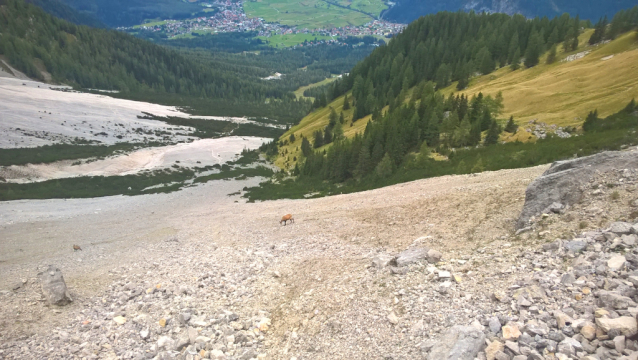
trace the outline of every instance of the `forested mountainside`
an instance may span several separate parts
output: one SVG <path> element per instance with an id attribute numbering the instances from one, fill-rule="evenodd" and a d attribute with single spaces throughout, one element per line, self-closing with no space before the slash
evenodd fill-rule
<path id="1" fill-rule="evenodd" d="M 101 21 L 111 27 L 128 26 L 136 25 L 141 23 L 146 19 L 153 19 L 157 18 L 166 19 L 182 19 L 196 17 L 202 12 L 203 7 L 192 1 L 168 0 L 155 0 L 151 1 L 147 0 L 60 0 L 81 13 L 93 16 Z"/>
<path id="2" fill-rule="evenodd" d="M 378 49 L 357 65 L 347 77 L 337 83 L 316 101 L 325 103 L 327 98 L 337 98 L 330 104 L 338 110 L 353 114 L 351 127 L 364 116 L 372 115 L 363 132 L 348 138 L 344 136 L 348 123 L 342 114 L 332 111 L 328 125 L 305 137 L 294 134 L 295 128 L 281 138 L 279 145 L 293 144 L 301 149 L 301 161 L 295 166 L 294 173 L 299 175 L 298 184 L 327 180 L 332 183 L 351 182 L 353 188 L 360 189 L 402 180 L 451 173 L 465 173 L 507 167 L 528 166 L 583 152 L 588 153 L 604 148 L 615 148 L 629 141 L 627 128 L 635 128 L 635 102 L 628 105 L 626 110 L 617 115 L 619 125 L 604 134 L 588 135 L 586 147 L 582 136 L 560 139 L 556 138 L 534 144 L 500 145 L 501 132 L 517 133 L 517 126 L 512 119 L 501 121 L 502 101 L 501 96 L 465 95 L 445 96 L 435 90 L 447 86 L 454 80 L 467 84 L 469 77 L 492 72 L 498 67 L 531 68 L 540 63 L 556 61 L 556 53 L 565 51 L 573 54 L 579 43 L 583 22 L 566 14 L 553 20 L 537 18 L 529 20 L 520 15 L 484 14 L 457 12 L 432 15 L 417 20 L 387 45 Z M 590 41 L 596 43 L 638 28 L 638 7 L 618 13 L 608 25 L 605 20 L 597 24 Z M 430 157 L 432 153 L 447 156 L 451 161 L 436 161 Z M 598 121 L 598 115 L 592 112 L 590 121 Z M 632 41 L 638 44 L 638 37 L 632 36 Z M 458 162 L 461 155 L 466 161 Z"/>
<path id="3" fill-rule="evenodd" d="M 54 16 L 78 25 L 85 25 L 100 28 L 104 28 L 107 26 L 95 17 L 89 14 L 79 12 L 59 0 L 27 0 L 25 1 L 41 8 L 48 13 Z"/>
<path id="4" fill-rule="evenodd" d="M 530 18 L 547 16 L 554 17 L 567 13 L 573 16 L 580 15 L 581 18 L 595 21 L 604 16 L 613 16 L 616 12 L 636 5 L 634 0 L 610 0 L 606 1 L 592 0 L 431 0 L 427 1 L 421 0 L 397 0 L 396 5 L 385 12 L 382 18 L 392 21 L 407 23 L 411 22 L 422 16 L 443 11 L 456 11 L 460 10 L 482 12 L 500 12 L 512 15 L 518 13 Z"/>
<path id="5" fill-rule="evenodd" d="M 19 0 L 0 0 L 0 52 L 14 67 L 35 79 L 44 80 L 43 68 L 51 74 L 53 82 L 70 84 L 80 88 L 116 90 L 121 92 L 118 96 L 143 100 L 155 100 L 173 105 L 192 106 L 216 99 L 224 101 L 223 106 L 234 106 L 240 110 L 255 107 L 250 116 L 277 116 L 291 122 L 296 121 L 306 113 L 309 106 L 305 101 L 298 101 L 292 93 L 299 86 L 322 80 L 330 73 L 323 70 L 300 71 L 290 75 L 280 81 L 263 81 L 262 78 L 271 74 L 270 70 L 233 59 L 215 59 L 204 54 L 193 56 L 139 39 L 125 33 L 76 25 L 49 15 L 39 8 Z M 278 99 L 267 104 L 267 99 Z"/>

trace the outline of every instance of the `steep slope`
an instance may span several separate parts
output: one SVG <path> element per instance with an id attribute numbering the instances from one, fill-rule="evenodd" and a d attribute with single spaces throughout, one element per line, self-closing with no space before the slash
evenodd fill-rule
<path id="1" fill-rule="evenodd" d="M 512 15 L 517 13 L 528 17 L 545 16 L 552 17 L 567 13 L 574 16 L 578 14 L 584 19 L 597 20 L 604 15 L 613 16 L 617 11 L 635 6 L 635 1 L 629 0 L 600 1 L 594 0 L 577 1 L 573 0 L 435 0 L 431 1 L 415 0 L 398 0 L 395 6 L 389 9 L 383 14 L 383 18 L 392 21 L 407 23 L 415 20 L 419 17 L 441 11 L 455 11 L 500 12 Z"/>

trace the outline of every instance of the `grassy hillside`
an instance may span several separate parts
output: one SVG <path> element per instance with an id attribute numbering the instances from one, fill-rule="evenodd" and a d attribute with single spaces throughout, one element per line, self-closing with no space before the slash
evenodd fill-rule
<path id="1" fill-rule="evenodd" d="M 494 95 L 502 91 L 504 99 L 504 117 L 513 116 L 518 123 L 522 124 L 534 119 L 543 122 L 562 126 L 581 125 L 590 110 L 598 109 L 601 116 L 606 117 L 616 112 L 634 98 L 638 97 L 638 34 L 634 32 L 628 33 L 609 43 L 598 46 L 590 46 L 586 45 L 592 31 L 590 30 L 580 36 L 580 45 L 577 51 L 565 54 L 559 46 L 559 61 L 550 65 L 545 64 L 545 57 L 541 58 L 541 64 L 530 69 L 520 69 L 514 72 L 508 67 L 502 68 L 490 74 L 472 79 L 469 87 L 460 92 L 470 96 L 480 93 Z M 562 61 L 566 56 L 590 50 L 592 52 L 583 58 L 569 62 Z M 456 82 L 442 91 L 447 95 L 456 91 Z"/>
<path id="2" fill-rule="evenodd" d="M 364 118 L 352 123 L 353 111 L 352 107 L 348 110 L 343 111 L 344 97 L 343 95 L 330 103 L 328 107 L 317 109 L 302 119 L 299 124 L 289 129 L 285 134 L 281 136 L 280 140 L 284 145 L 279 147 L 279 155 L 274 163 L 281 168 L 288 169 L 294 167 L 295 163 L 300 159 L 302 136 L 308 138 L 312 144 L 313 133 L 318 130 L 322 130 L 328 125 L 329 121 L 330 107 L 334 108 L 337 114 L 344 113 L 345 123 L 343 124 L 344 136 L 351 139 L 356 133 L 363 132 L 371 116 L 367 116 Z M 290 138 L 291 133 L 295 135 L 295 141 L 291 143 Z M 319 150 L 327 149 L 331 144 L 319 148 Z"/>

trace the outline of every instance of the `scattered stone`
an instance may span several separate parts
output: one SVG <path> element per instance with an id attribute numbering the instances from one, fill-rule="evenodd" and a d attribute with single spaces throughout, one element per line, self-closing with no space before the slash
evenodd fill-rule
<path id="1" fill-rule="evenodd" d="M 119 325 L 124 325 L 127 321 L 125 317 L 121 316 L 117 316 L 113 318 L 113 321 Z"/>
<path id="2" fill-rule="evenodd" d="M 395 325 L 399 323 L 399 319 L 394 312 L 391 312 L 387 317 L 388 321 L 392 324 Z"/>

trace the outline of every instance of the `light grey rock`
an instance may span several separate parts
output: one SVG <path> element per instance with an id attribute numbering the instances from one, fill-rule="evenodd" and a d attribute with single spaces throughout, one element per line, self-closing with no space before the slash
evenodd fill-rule
<path id="1" fill-rule="evenodd" d="M 622 316 L 614 319 L 604 318 L 596 318 L 596 325 L 604 331 L 608 333 L 612 331 L 617 331 L 621 334 L 625 336 L 630 337 L 638 333 L 638 325 L 635 318 L 627 316 Z"/>
<path id="2" fill-rule="evenodd" d="M 634 234 L 638 234 L 638 223 L 637 223 L 633 225 L 631 229 L 631 233 Z"/>
<path id="3" fill-rule="evenodd" d="M 543 210 L 543 213 L 549 214 L 550 213 L 561 213 L 564 208 L 564 205 L 558 202 L 551 203 L 548 207 Z"/>
<path id="4" fill-rule="evenodd" d="M 488 326 L 491 332 L 495 334 L 497 334 L 500 332 L 501 328 L 501 324 L 497 317 L 493 317 L 489 319 Z"/>
<path id="5" fill-rule="evenodd" d="M 605 308 L 620 310 L 628 309 L 626 308 L 630 307 L 635 307 L 636 303 L 630 298 L 622 295 L 619 292 L 602 290 L 597 293 L 598 298 L 597 301 L 598 306 Z"/>
<path id="6" fill-rule="evenodd" d="M 565 273 L 561 278 L 561 284 L 569 286 L 569 285 L 573 284 L 576 279 L 575 278 L 573 274 L 574 273 Z"/>
<path id="7" fill-rule="evenodd" d="M 572 356 L 576 355 L 577 352 L 582 351 L 582 347 L 581 343 L 576 340 L 568 337 L 559 343 L 557 348 L 559 353 L 566 354 L 564 355 Z"/>
<path id="8" fill-rule="evenodd" d="M 72 300 L 69 293 L 61 271 L 56 267 L 49 265 L 46 271 L 39 273 L 38 277 L 40 281 L 42 290 L 48 302 L 53 305 L 63 306 L 73 301 Z"/>
<path id="9" fill-rule="evenodd" d="M 613 222 L 608 230 L 618 235 L 621 235 L 630 234 L 632 231 L 633 224 L 625 222 Z"/>
<path id="10" fill-rule="evenodd" d="M 636 245 L 636 244 L 638 241 L 638 236 L 633 234 L 629 235 L 622 235 L 621 237 L 621 241 L 625 247 L 630 247 Z"/>
<path id="11" fill-rule="evenodd" d="M 144 329 L 140 331 L 140 337 L 143 339 L 148 339 L 150 334 L 150 333 L 149 329 Z"/>
<path id="12" fill-rule="evenodd" d="M 437 263 L 441 261 L 442 257 L 442 253 L 436 250 L 432 249 L 430 249 L 427 253 L 427 261 L 430 263 Z"/>
<path id="13" fill-rule="evenodd" d="M 177 339 L 174 344 L 174 350 L 177 351 L 181 351 L 190 344 L 190 340 L 188 334 L 181 334 Z"/>
<path id="14" fill-rule="evenodd" d="M 469 326 L 464 326 L 456 325 L 447 331 L 432 348 L 427 357 L 428 360 L 473 360 L 485 346 L 485 334 L 480 330 L 475 327 Z"/>
<path id="15" fill-rule="evenodd" d="M 587 243 L 586 241 L 578 240 L 572 240 L 574 241 L 569 241 L 564 244 L 565 247 L 568 251 L 576 253 L 582 252 L 587 247 Z"/>
<path id="16" fill-rule="evenodd" d="M 603 152 L 595 155 L 569 160 L 556 162 L 542 175 L 529 185 L 526 191 L 526 197 L 523 209 L 517 221 L 516 228 L 520 229 L 526 227 L 533 216 L 537 215 L 554 203 L 560 203 L 566 206 L 571 206 L 580 200 L 583 195 L 581 186 L 589 182 L 596 171 L 603 172 L 616 169 L 638 169 L 638 156 L 633 152 Z"/>
<path id="17" fill-rule="evenodd" d="M 429 249 L 424 247 L 419 247 L 417 248 L 409 249 L 402 252 L 394 259 L 394 263 L 399 267 L 404 266 L 418 262 L 426 259 L 428 254 Z"/>
<path id="18" fill-rule="evenodd" d="M 372 261 L 372 265 L 377 268 L 384 268 L 393 260 L 393 256 L 386 254 L 379 254 L 374 257 Z"/>
<path id="19" fill-rule="evenodd" d="M 239 360 L 249 360 L 257 357 L 258 354 L 252 349 L 250 349 L 246 351 L 240 356 L 239 355 Z"/>
<path id="20" fill-rule="evenodd" d="M 608 260 L 607 265 L 612 271 L 617 271 L 621 269 L 624 265 L 626 261 L 625 257 L 621 255 L 616 255 L 614 256 Z"/>
<path id="21" fill-rule="evenodd" d="M 556 241 L 549 243 L 543 244 L 543 249 L 544 251 L 548 251 L 559 250 L 560 249 L 562 245 L 562 241 L 560 240 L 556 240 Z"/>

